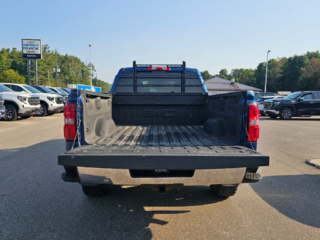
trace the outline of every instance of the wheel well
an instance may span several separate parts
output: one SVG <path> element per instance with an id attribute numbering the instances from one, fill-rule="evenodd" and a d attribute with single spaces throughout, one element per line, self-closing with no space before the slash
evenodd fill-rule
<path id="1" fill-rule="evenodd" d="M 39 100 L 41 101 L 39 102 L 43 104 L 48 108 L 48 104 L 44 101 Z"/>
<path id="2" fill-rule="evenodd" d="M 289 108 L 293 111 L 293 115 L 295 115 L 295 110 L 293 106 L 285 106 L 281 108 L 280 111 L 284 108 Z"/>
<path id="3" fill-rule="evenodd" d="M 18 112 L 19 108 L 19 107 L 15 102 L 6 100 L 5 101 L 4 105 L 5 104 L 9 104 L 13 105 L 16 109 Z"/>

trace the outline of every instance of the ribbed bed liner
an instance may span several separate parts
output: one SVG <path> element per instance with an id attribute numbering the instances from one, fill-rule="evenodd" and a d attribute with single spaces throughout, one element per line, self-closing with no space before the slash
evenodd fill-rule
<path id="1" fill-rule="evenodd" d="M 202 126 L 179 126 L 157 125 L 153 125 L 151 126 L 118 126 L 115 133 L 111 136 L 107 138 L 102 138 L 95 142 L 101 146 L 116 146 L 120 147 L 125 146 L 170 146 L 174 147 L 185 146 L 198 147 L 219 146 L 223 146 L 228 145 L 220 139 L 214 137 L 210 135 L 204 131 Z"/>

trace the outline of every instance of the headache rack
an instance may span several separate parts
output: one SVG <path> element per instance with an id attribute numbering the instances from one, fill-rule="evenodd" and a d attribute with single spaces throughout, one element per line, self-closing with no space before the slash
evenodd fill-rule
<path id="1" fill-rule="evenodd" d="M 181 75 L 181 92 L 184 93 L 185 93 L 185 89 L 186 69 L 186 64 L 184 60 L 182 63 L 183 64 L 136 64 L 136 61 L 133 61 L 133 78 L 134 92 L 137 92 L 137 68 L 146 68 L 147 71 L 171 71 L 171 68 L 182 68 Z"/>

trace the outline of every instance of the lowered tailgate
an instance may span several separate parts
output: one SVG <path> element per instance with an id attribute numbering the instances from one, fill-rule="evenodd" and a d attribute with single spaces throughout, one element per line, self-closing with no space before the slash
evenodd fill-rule
<path id="1" fill-rule="evenodd" d="M 269 166 L 269 157 L 251 149 L 239 145 L 230 146 L 226 144 L 221 140 L 213 137 L 209 135 L 204 131 L 202 126 L 171 126 L 155 125 L 153 126 L 118 126 L 115 134 L 92 145 L 85 145 L 69 151 L 64 154 L 58 156 L 58 161 L 59 165 L 69 166 L 103 168 L 128 169 L 177 169 L 181 170 L 196 169 L 212 169 Z"/>

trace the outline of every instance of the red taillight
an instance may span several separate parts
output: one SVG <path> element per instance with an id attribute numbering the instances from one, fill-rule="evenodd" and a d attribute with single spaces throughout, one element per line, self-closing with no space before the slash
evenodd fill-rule
<path id="1" fill-rule="evenodd" d="M 249 107 L 249 122 L 248 133 L 248 137 L 247 141 L 257 141 L 259 137 L 260 128 L 259 127 L 259 114 L 260 116 L 259 110 L 257 104 L 250 104 Z"/>
<path id="2" fill-rule="evenodd" d="M 74 140 L 76 135 L 76 103 L 74 102 L 68 102 L 65 107 L 64 110 L 65 125 L 64 126 L 64 136 L 66 140 Z"/>
<path id="3" fill-rule="evenodd" d="M 171 71 L 171 69 L 167 67 L 149 67 L 148 70 L 151 71 Z"/>

